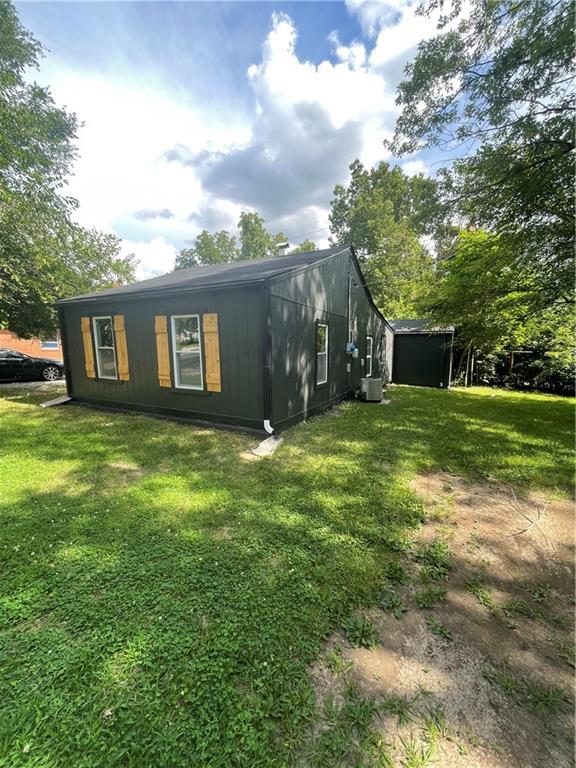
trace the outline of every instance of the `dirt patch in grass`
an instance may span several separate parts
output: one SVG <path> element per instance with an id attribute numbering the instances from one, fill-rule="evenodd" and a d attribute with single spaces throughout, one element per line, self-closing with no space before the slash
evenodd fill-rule
<path id="1" fill-rule="evenodd" d="M 487 484 L 469 484 L 455 476 L 442 473 L 420 476 L 411 485 L 423 501 L 427 519 L 409 557 L 401 561 L 405 578 L 384 582 L 382 607 L 357 614 L 370 621 L 379 641 L 372 647 L 353 647 L 343 630 L 330 637 L 323 657 L 312 673 L 320 710 L 328 699 L 341 708 L 350 685 L 376 708 L 372 723 L 372 751 L 365 764 L 424 765 L 434 762 L 446 768 L 531 768 L 571 766 L 574 752 L 573 730 L 574 670 L 573 610 L 574 600 L 574 503 L 533 496 L 522 498 L 510 488 Z"/>

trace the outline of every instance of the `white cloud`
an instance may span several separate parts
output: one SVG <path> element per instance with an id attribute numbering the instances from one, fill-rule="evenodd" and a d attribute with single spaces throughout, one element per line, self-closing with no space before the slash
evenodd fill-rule
<path id="1" fill-rule="evenodd" d="M 263 42 L 261 59 L 248 68 L 246 82 L 255 102 L 251 119 L 238 115 L 215 97 L 210 104 L 194 102 L 189 93 L 173 90 L 160 81 L 130 79 L 124 68 L 112 77 L 67 67 L 52 56 L 43 64 L 40 81 L 49 83 L 56 102 L 76 112 L 83 122 L 78 139 L 79 158 L 67 192 L 81 201 L 76 217 L 80 223 L 114 232 L 124 238 L 123 252 L 134 252 L 140 260 L 139 278 L 171 270 L 177 250 L 193 239 L 200 229 L 234 229 L 242 207 L 260 211 L 273 231 L 284 231 L 294 243 L 306 236 L 324 245 L 327 237 L 327 214 L 334 185 L 348 181 L 348 166 L 357 156 L 368 166 L 388 157 L 382 141 L 390 135 L 396 118 L 395 91 L 406 57 L 419 40 L 435 31 L 429 20 L 415 16 L 415 10 L 408 0 L 394 0 L 391 4 L 346 0 L 349 11 L 357 15 L 368 39 L 343 42 L 336 30 L 329 37 L 335 58 L 315 64 L 299 58 L 296 49 L 297 29 L 286 14 L 273 14 L 269 33 Z M 403 168 L 414 171 L 426 170 L 421 160 L 407 160 Z"/>
<path id="2" fill-rule="evenodd" d="M 421 160 L 410 160 L 412 161 L 403 162 L 401 166 L 405 173 L 410 175 L 425 174 L 427 171 L 427 166 L 425 162 Z"/>
<path id="3" fill-rule="evenodd" d="M 139 262 L 136 275 L 138 279 L 143 279 L 160 275 L 173 270 L 177 252 L 176 248 L 162 237 L 155 237 L 148 241 L 133 242 L 125 239 L 122 241 L 121 248 L 122 255 L 134 254 L 137 258 Z"/>
<path id="4" fill-rule="evenodd" d="M 260 211 L 273 229 L 282 229 L 292 239 L 298 239 L 303 232 L 326 226 L 326 214 L 335 184 L 347 181 L 349 164 L 358 157 L 368 166 L 387 156 L 382 141 L 390 132 L 396 112 L 393 89 L 382 76 L 370 66 L 365 45 L 357 40 L 344 46 L 335 31 L 330 36 L 337 62 L 323 61 L 318 65 L 299 59 L 296 50 L 297 29 L 286 14 L 272 14 L 272 27 L 263 46 L 261 61 L 250 66 L 247 75 L 256 100 L 255 116 L 249 140 L 223 150 L 195 152 L 190 146 L 175 146 L 166 155 L 173 161 L 194 170 L 204 190 L 213 200 L 230 202 Z"/>

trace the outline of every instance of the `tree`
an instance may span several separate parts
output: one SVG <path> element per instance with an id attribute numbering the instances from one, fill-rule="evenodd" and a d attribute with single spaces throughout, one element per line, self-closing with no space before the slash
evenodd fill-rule
<path id="1" fill-rule="evenodd" d="M 239 256 L 236 239 L 224 230 L 211 235 L 207 230 L 203 230 L 196 238 L 192 247 L 181 250 L 176 259 L 175 269 L 180 269 L 204 265 L 226 263 L 237 260 Z"/>
<path id="2" fill-rule="evenodd" d="M 77 203 L 60 193 L 76 156 L 74 144 L 77 127 L 76 117 L 57 107 L 48 90 L 26 80 L 23 73 L 30 67 L 36 67 L 44 48 L 20 24 L 13 7 L 8 1 L 0 4 L 0 327 L 8 327 L 23 337 L 55 330 L 56 318 L 52 303 L 58 298 L 111 286 L 134 279 L 134 261 L 132 257 L 120 258 L 118 238 L 81 228 L 69 219 Z"/>
<path id="3" fill-rule="evenodd" d="M 282 232 L 272 236 L 266 229 L 263 218 L 256 213 L 243 211 L 240 216 L 238 227 L 240 231 L 240 245 L 238 246 L 236 238 L 225 230 L 212 234 L 205 229 L 197 236 L 192 247 L 183 249 L 179 253 L 176 259 L 175 269 L 187 268 L 201 265 L 227 263 L 241 259 L 254 259 L 274 255 L 278 250 L 278 245 L 286 241 L 286 237 Z"/>
<path id="4" fill-rule="evenodd" d="M 517 274 L 534 276 L 537 288 L 529 294 L 531 308 L 543 311 L 559 299 L 572 303 L 574 270 L 574 208 L 573 195 L 574 109 L 572 60 L 575 18 L 570 4 L 561 0 L 534 0 L 495 2 L 476 0 L 464 7 L 460 0 L 431 0 L 423 13 L 448 8 L 448 12 L 440 19 L 438 35 L 420 44 L 417 55 L 407 69 L 407 78 L 399 85 L 398 102 L 402 109 L 390 147 L 399 155 L 428 147 L 438 147 L 462 153 L 444 174 L 444 201 L 470 223 L 498 234 L 508 260 L 506 291 L 513 295 L 518 290 Z"/>
<path id="5" fill-rule="evenodd" d="M 275 249 L 275 245 L 274 240 L 265 228 L 263 218 L 258 214 L 253 212 L 241 211 L 238 227 L 240 232 L 240 259 L 254 259 L 263 258 L 272 255 Z"/>
<path id="6" fill-rule="evenodd" d="M 534 295 L 540 291 L 538 271 L 526 269 L 521 273 L 516 272 L 514 252 L 510 252 L 508 240 L 497 234 L 479 230 L 469 230 L 459 233 L 453 254 L 440 264 L 438 280 L 424 305 L 425 314 L 440 324 L 456 324 L 460 357 L 456 369 L 465 368 L 465 383 L 469 382 L 479 355 L 485 360 L 510 356 L 509 375 L 513 372 L 514 350 L 521 349 L 523 354 L 529 354 L 533 379 L 541 384 L 550 376 L 565 380 L 574 372 L 572 359 L 574 318 L 572 308 L 560 299 L 543 310 L 535 310 Z M 510 290 L 510 279 L 514 279 L 515 291 Z"/>
<path id="7" fill-rule="evenodd" d="M 390 168 L 387 163 L 380 163 L 378 167 L 367 171 L 357 159 L 350 167 L 351 179 L 348 186 L 338 185 L 334 191 L 334 198 L 331 203 L 330 222 L 333 243 L 354 244 L 362 262 L 368 285 L 378 307 L 389 317 L 409 316 L 417 312 L 421 296 L 429 287 L 433 274 L 433 262 L 418 236 L 434 233 L 440 219 L 438 210 L 433 203 L 436 193 L 435 181 L 421 177 L 409 177 L 399 168 Z"/>
<path id="8" fill-rule="evenodd" d="M 295 254 L 300 253 L 304 253 L 313 251 L 317 250 L 316 244 L 312 241 L 308 239 L 304 239 L 299 245 L 292 249 L 291 253 Z"/>

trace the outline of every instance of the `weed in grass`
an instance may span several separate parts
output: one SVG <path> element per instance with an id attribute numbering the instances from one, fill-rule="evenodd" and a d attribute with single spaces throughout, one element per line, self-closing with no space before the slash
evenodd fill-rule
<path id="1" fill-rule="evenodd" d="M 507 617 L 511 617 L 515 615 L 522 615 L 530 619 L 550 624 L 563 629 L 569 628 L 570 622 L 568 618 L 562 614 L 550 612 L 542 608 L 536 608 L 532 606 L 526 601 L 520 598 L 513 598 L 504 606 L 503 611 Z"/>
<path id="2" fill-rule="evenodd" d="M 544 603 L 550 595 L 551 591 L 551 586 L 548 584 L 539 584 L 535 585 L 528 585 L 528 590 L 533 600 L 538 603 Z"/>
<path id="3" fill-rule="evenodd" d="M 326 663 L 328 667 L 334 674 L 341 675 L 346 675 L 351 669 L 353 665 L 351 661 L 343 658 L 342 653 L 340 648 L 335 648 L 327 652 L 326 657 Z"/>
<path id="4" fill-rule="evenodd" d="M 515 675 L 510 668 L 508 663 L 504 662 L 497 668 L 484 669 L 483 675 L 488 681 L 497 686 L 507 695 L 513 697 L 518 704 L 531 706 L 542 715 L 564 710 L 570 701 L 566 689 L 549 686 Z"/>
<path id="5" fill-rule="evenodd" d="M 444 710 L 439 706 L 434 708 L 429 708 L 424 712 L 422 727 L 424 737 L 428 743 L 436 743 L 442 739 L 450 739 L 450 732 L 447 725 Z"/>
<path id="6" fill-rule="evenodd" d="M 380 704 L 380 709 L 387 714 L 395 715 L 397 718 L 397 725 L 400 727 L 408 724 L 415 721 L 416 711 L 414 706 L 418 697 L 410 698 L 406 696 L 392 695 L 384 699 Z"/>
<path id="7" fill-rule="evenodd" d="M 421 741 L 416 739 L 414 735 L 410 735 L 410 737 L 406 739 L 401 738 L 399 739 L 404 749 L 404 754 L 401 760 L 402 768 L 425 768 L 434 760 L 436 753 L 436 744 L 433 742 Z"/>
<path id="8" fill-rule="evenodd" d="M 394 562 L 386 563 L 384 570 L 384 577 L 391 583 L 399 585 L 406 583 L 408 577 L 404 568 L 401 564 Z"/>
<path id="9" fill-rule="evenodd" d="M 416 593 L 415 599 L 420 609 L 431 609 L 445 600 L 448 591 L 443 587 L 432 585 Z"/>
<path id="10" fill-rule="evenodd" d="M 372 722 L 377 710 L 372 701 L 361 697 L 354 686 L 349 686 L 344 704 L 340 709 L 331 700 L 325 704 L 321 725 L 323 729 L 311 749 L 311 761 L 306 763 L 318 768 L 332 768 L 336 765 L 379 765 L 387 768 L 392 764 L 384 762 L 387 756 L 386 746 L 372 727 Z M 375 757 L 370 763 L 366 761 L 367 756 Z"/>
<path id="11" fill-rule="evenodd" d="M 497 686 L 507 695 L 517 697 L 521 687 L 521 681 L 512 672 L 507 664 L 503 663 L 497 668 L 493 668 L 485 669 L 482 673 L 485 679 Z"/>
<path id="12" fill-rule="evenodd" d="M 567 689 L 543 685 L 533 681 L 523 680 L 523 697 L 528 704 L 542 714 L 564 710 L 570 702 Z"/>
<path id="13" fill-rule="evenodd" d="M 344 629 L 348 642 L 354 647 L 372 648 L 378 644 L 378 636 L 372 622 L 364 617 L 352 617 L 344 624 Z"/>
<path id="14" fill-rule="evenodd" d="M 510 617 L 515 614 L 524 616 L 531 619 L 537 619 L 541 617 L 541 613 L 533 608 L 524 600 L 520 598 L 514 598 L 507 602 L 503 609 L 505 614 Z"/>
<path id="15" fill-rule="evenodd" d="M 497 607 L 490 593 L 490 590 L 484 577 L 477 575 L 466 580 L 465 585 L 465 589 L 476 598 L 477 602 L 487 608 L 493 614 L 497 613 Z"/>
<path id="16" fill-rule="evenodd" d="M 350 686 L 347 694 L 348 700 L 344 707 L 343 712 L 345 718 L 348 724 L 359 733 L 363 733 L 370 727 L 373 717 L 377 712 L 377 708 L 373 701 L 362 697 L 354 686 Z"/>
<path id="17" fill-rule="evenodd" d="M 448 641 L 452 641 L 453 637 L 450 629 L 441 623 L 436 620 L 433 616 L 429 615 L 426 618 L 426 623 L 430 631 L 435 635 L 443 639 Z"/>
<path id="18" fill-rule="evenodd" d="M 557 645 L 559 652 L 560 657 L 572 668 L 576 668 L 576 652 L 575 645 L 573 640 L 560 640 Z"/>
<path id="19" fill-rule="evenodd" d="M 384 610 L 390 610 L 396 619 L 400 620 L 407 609 L 403 604 L 402 600 L 400 597 L 390 590 L 385 590 L 382 595 L 381 601 L 381 605 Z"/>
<path id="20" fill-rule="evenodd" d="M 425 567 L 425 577 L 421 575 L 422 580 L 426 583 L 441 581 L 446 579 L 452 566 L 452 554 L 450 549 L 446 542 L 441 539 L 437 539 L 430 543 L 422 545 L 414 555 L 415 560 Z"/>

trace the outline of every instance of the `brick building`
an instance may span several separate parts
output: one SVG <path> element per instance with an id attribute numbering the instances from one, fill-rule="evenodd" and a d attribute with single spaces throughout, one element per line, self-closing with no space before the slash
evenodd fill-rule
<path id="1" fill-rule="evenodd" d="M 9 331 L 0 329 L 0 348 L 9 349 L 33 356 L 58 360 L 62 360 L 62 349 L 59 336 L 55 335 L 32 339 L 22 339 Z"/>

